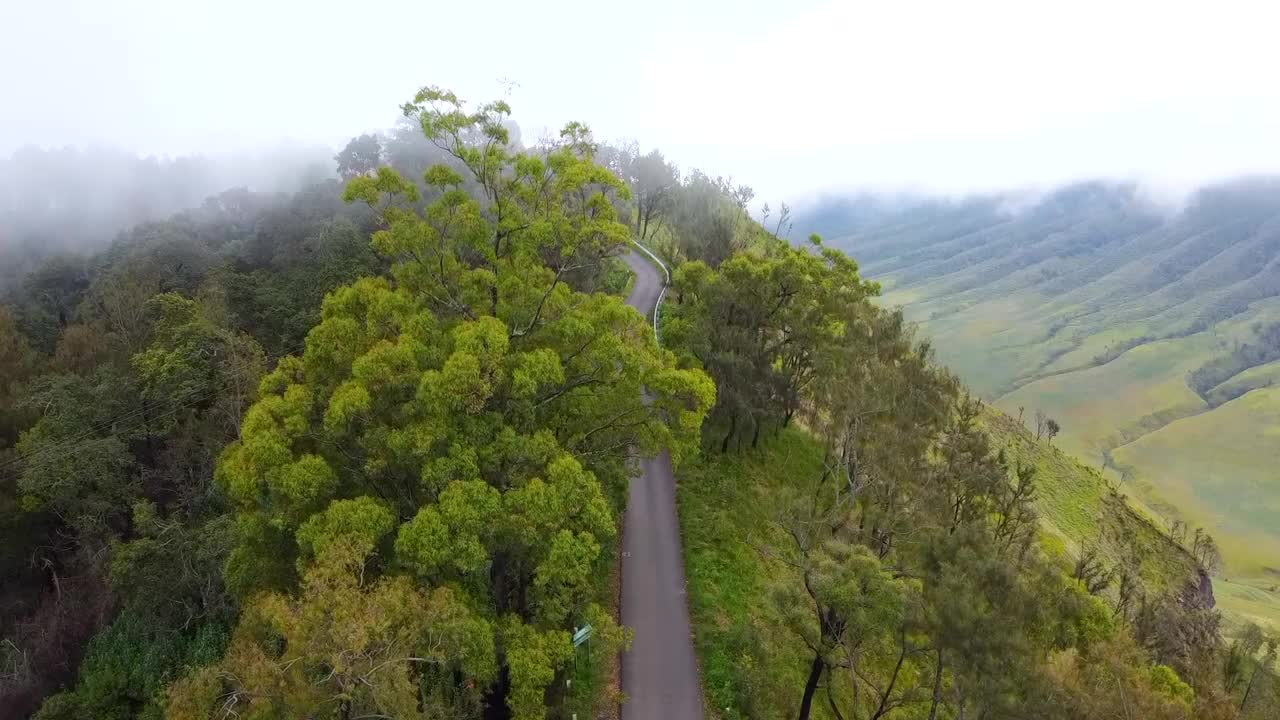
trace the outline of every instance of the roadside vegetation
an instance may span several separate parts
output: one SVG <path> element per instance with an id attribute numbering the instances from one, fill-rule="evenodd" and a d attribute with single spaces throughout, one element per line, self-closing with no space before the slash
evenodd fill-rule
<path id="1" fill-rule="evenodd" d="M 1038 415 L 1034 432 L 972 397 L 903 314 L 877 305 L 881 290 L 848 254 L 814 236 L 797 245 L 783 239 L 793 223 L 786 205 L 750 218 L 751 188 L 697 171 L 682 172 L 656 151 L 597 143 L 584 124 L 569 123 L 557 138 L 525 146 L 504 101 L 472 106 L 429 86 L 404 106 L 405 123 L 386 134 L 357 136 L 335 158 L 338 176 L 290 196 L 230 190 L 189 211 L 127 229 L 103 253 L 35 258 L 0 305 L 0 694 L 6 712 L 39 718 L 563 718 L 611 715 L 620 699 L 612 673 L 630 634 L 616 623 L 617 533 L 636 456 L 669 448 L 677 466 L 691 610 L 710 714 L 731 719 L 1274 718 L 1276 633 L 1245 625 L 1227 642 L 1203 578 L 1217 561 L 1203 533 L 1161 528 L 1053 444 L 1071 419 Z M 658 346 L 648 321 L 622 301 L 634 278 L 617 259 L 635 239 L 651 245 L 674 266 Z M 595 634 L 578 646 L 573 634 L 589 623 Z"/>
<path id="2" fill-rule="evenodd" d="M 1061 428 L 1053 417 L 1038 416 L 1035 432 L 971 397 L 954 376 L 934 362 L 930 342 L 919 339 L 900 313 L 875 304 L 878 285 L 863 280 L 854 261 L 815 237 L 797 247 L 750 222 L 727 196 L 719 210 L 740 227 L 728 258 L 698 244 L 681 248 L 663 326 L 664 338 L 687 365 L 705 369 L 717 383 L 717 400 L 702 429 L 702 454 L 677 472 L 696 642 L 702 656 L 709 714 L 724 717 L 874 718 L 1063 717 L 1222 718 L 1264 716 L 1276 707 L 1242 688 L 1246 677 L 1261 677 L 1271 689 L 1275 678 L 1265 667 L 1271 635 L 1251 627 L 1263 644 L 1224 641 L 1208 577 L 1218 559 L 1204 531 L 1180 539 L 1129 504 L 1111 481 L 1048 444 Z"/>
<path id="3" fill-rule="evenodd" d="M 0 510 L 4 571 L 0 695 L 8 714 L 59 718 L 388 717 L 565 717 L 610 711 L 617 701 L 611 660 L 629 639 L 616 622 L 612 578 L 623 500 L 634 453 L 696 448 L 701 420 L 714 401 L 714 384 L 658 348 L 648 321 L 622 301 L 634 278 L 618 257 L 630 247 L 631 188 L 596 159 L 600 149 L 585 126 L 571 122 L 557 139 L 532 147 L 520 145 L 504 102 L 468 107 L 447 91 L 426 88 L 405 107 L 406 123 L 386 137 L 357 137 L 335 158 L 340 177 L 287 197 L 232 190 L 172 219 L 132 228 L 103 254 L 50 258 L 22 280 L 0 313 L 3 404 Z M 573 633 L 588 624 L 591 640 L 575 646 Z"/>

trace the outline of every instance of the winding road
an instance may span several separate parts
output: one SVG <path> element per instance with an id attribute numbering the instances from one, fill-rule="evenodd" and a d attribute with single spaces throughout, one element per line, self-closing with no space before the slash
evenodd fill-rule
<path id="1" fill-rule="evenodd" d="M 700 682 L 691 634 L 680 533 L 675 502 L 675 484 L 670 454 L 665 450 L 655 457 L 642 459 L 640 476 L 632 478 L 624 523 L 621 598 L 621 621 L 636 632 L 630 651 L 622 656 L 622 690 L 629 698 L 620 711 L 626 720 L 684 720 L 704 718 Z M 623 257 L 638 277 L 626 302 L 650 318 L 664 287 L 664 276 L 637 250 Z"/>

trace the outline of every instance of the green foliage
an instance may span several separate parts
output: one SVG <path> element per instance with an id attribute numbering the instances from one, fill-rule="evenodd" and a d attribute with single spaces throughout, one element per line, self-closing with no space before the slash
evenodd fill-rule
<path id="1" fill-rule="evenodd" d="M 387 535 L 395 528 L 396 518 L 385 505 L 369 497 L 362 497 L 349 500 L 334 500 L 324 512 L 315 514 L 297 530 L 297 541 L 305 557 L 323 557 L 336 547 L 350 546 L 363 555 L 371 553 L 383 537 Z"/>
<path id="2" fill-rule="evenodd" d="M 9 307 L 0 305 L 0 409 L 0 452 L 11 445 L 16 436 L 15 427 L 22 419 L 14 413 L 14 396 L 19 390 L 20 384 L 26 380 L 34 369 L 36 360 L 26 337 L 18 326 L 17 319 Z"/>
<path id="3" fill-rule="evenodd" d="M 1084 654 L 1073 650 L 1055 654 L 1045 668 L 1046 685 L 1043 694 L 1035 699 L 1035 708 L 1040 717 L 1061 718 L 1123 716 L 1127 712 L 1134 717 L 1180 720 L 1209 717 L 1230 717 L 1217 712 L 1206 712 L 1193 709 L 1193 692 L 1168 666 L 1150 664 L 1128 635 L 1121 632 Z"/>
<path id="4" fill-rule="evenodd" d="M 74 689 L 50 697 L 35 716 L 40 720 L 76 720 L 87 717 L 115 720 L 134 718 L 157 720 L 163 717 L 164 692 L 183 667 L 208 665 L 219 660 L 227 642 L 227 629 L 217 622 L 197 624 L 194 629 L 179 633 L 159 631 L 143 617 L 127 612 L 92 640 L 81 666 L 79 681 Z"/>
<path id="5" fill-rule="evenodd" d="M 1166 518 L 1205 527 L 1222 546 L 1229 578 L 1268 588 L 1265 569 L 1280 552 L 1274 521 L 1275 407 L 1274 325 L 1280 320 L 1279 287 L 1269 269 L 1276 259 L 1275 224 L 1280 211 L 1274 178 L 1240 180 L 1204 187 L 1175 212 L 1159 210 L 1132 184 L 1078 183 L 1032 201 L 992 196 L 955 203 L 920 201 L 894 206 L 869 200 L 809 212 L 818 227 L 840 247 L 855 248 L 865 273 L 890 287 L 885 305 L 900 306 L 935 340 L 941 359 L 982 396 L 1008 413 L 1045 411 L 1066 429 L 1055 445 L 1126 480 L 1126 488 Z M 1256 606 L 1229 608 L 1233 624 L 1259 613 Z M 1275 597 L 1267 614 L 1280 618 Z"/>
<path id="6" fill-rule="evenodd" d="M 624 298 L 628 296 L 635 283 L 636 277 L 634 272 L 621 260 L 615 259 L 607 268 L 600 284 L 601 291 Z"/>
<path id="7" fill-rule="evenodd" d="M 382 152 L 378 137 L 372 134 L 364 134 L 351 140 L 334 158 L 337 163 L 338 175 L 346 181 L 376 170 L 382 162 Z"/>
<path id="8" fill-rule="evenodd" d="M 1151 685 L 1155 691 L 1173 700 L 1189 706 L 1194 700 L 1195 694 L 1192 688 L 1183 681 L 1174 670 L 1166 665 L 1153 665 L 1151 669 Z"/>
<path id="9" fill-rule="evenodd" d="M 295 224 L 284 238 L 276 236 L 263 239 L 273 243 L 268 267 L 230 274 L 227 278 L 228 304 L 241 323 L 275 356 L 291 353 L 300 349 L 307 333 L 320 319 L 319 309 L 326 293 L 364 276 L 377 273 L 384 267 L 368 243 L 364 218 L 348 209 L 321 204 L 319 208 L 303 207 L 292 212 Z M 338 212 L 354 216 L 331 219 Z M 321 196 L 326 203 L 337 198 Z"/>
<path id="10" fill-rule="evenodd" d="M 713 177 L 697 169 L 685 176 L 670 202 L 672 245 L 669 252 L 675 260 L 682 262 L 687 260 L 704 262 L 712 267 L 717 267 L 736 252 L 751 246 L 758 227 L 746 215 L 745 206 L 754 196 L 753 190 L 745 185 L 734 185 L 731 178 Z M 663 173 L 653 158 L 643 161 L 653 169 L 646 174 L 656 174 L 660 179 Z"/>
<path id="11" fill-rule="evenodd" d="M 705 368 L 716 382 L 717 398 L 711 425 L 724 435 L 717 444 L 722 452 L 733 442 L 740 445 L 749 433 L 754 445 L 764 432 L 786 425 L 800 408 L 806 388 L 837 348 L 856 337 L 873 313 L 867 299 L 877 288 L 858 277 L 857 265 L 840 251 L 820 248 L 816 253 L 774 240 L 757 252 L 738 253 L 715 270 L 698 261 L 679 266 L 673 278 L 673 308 L 664 320 L 664 332 L 670 344 L 688 355 L 689 360 Z"/>
<path id="12" fill-rule="evenodd" d="M 1036 467 L 1038 480 L 1035 504 L 1046 534 L 1064 542 L 1063 552 L 1073 560 L 1088 552 L 1096 554 L 1113 580 L 1109 585 L 1117 592 L 1126 575 L 1144 591 L 1154 595 L 1176 592 L 1196 571 L 1196 563 L 1185 548 L 1112 489 L 1112 483 L 1097 470 L 1086 466 L 1070 456 L 1037 440 L 1027 428 L 995 408 L 984 409 L 982 424 L 994 442 L 1013 462 Z"/>
<path id="13" fill-rule="evenodd" d="M 267 357 L 250 333 L 268 338 L 301 316 L 305 323 L 294 344 L 319 316 L 317 304 L 329 288 L 361 267 L 358 256 L 373 257 L 360 226 L 362 211 L 345 209 L 334 186 L 320 186 L 290 199 L 232 190 L 210 199 L 203 207 L 125 232 L 113 248 L 91 259 L 50 261 L 15 293 L 16 333 L 4 356 L 0 447 L 19 441 L 0 461 L 0 531 L 4 533 L 5 606 L 14 609 L 0 628 L 14 657 L 25 658 L 5 686 L 17 698 L 12 713 L 30 713 L 46 692 L 74 681 L 78 660 L 94 632 L 119 618 L 134 617 L 151 631 L 135 640 L 141 654 L 207 624 L 225 624 L 235 616 L 236 604 L 226 591 L 223 578 L 237 530 L 212 479 L 217 454 L 240 430 L 245 411 L 253 402 Z M 92 714 L 142 712 L 124 693 L 98 703 Z M 267 308 L 254 305 L 271 294 L 266 286 L 286 279 L 296 284 Z M 279 568 L 254 568 L 262 576 Z"/>
<path id="14" fill-rule="evenodd" d="M 802 414 L 815 463 L 796 462 L 798 436 L 745 462 L 721 454 L 684 476 L 681 488 L 695 622 L 712 702 L 728 716 L 839 717 L 1021 717 L 1032 708 L 1092 707 L 1085 678 L 1067 657 L 1113 655 L 1133 664 L 1114 693 L 1134 695 L 1153 717 L 1222 716 L 1216 628 L 1198 613 L 1173 616 L 1179 601 L 1150 597 L 1151 621 L 1135 613 L 1138 575 L 1124 577 L 1119 597 L 1095 597 L 1094 571 L 1071 578 L 1061 557 L 1043 557 L 1038 546 L 1040 487 L 1064 482 L 1055 463 L 1047 479 L 1032 464 L 1056 453 L 1022 437 L 988 436 L 989 410 L 963 393 L 952 376 L 932 365 L 930 345 L 916 343 L 901 314 L 877 309 L 867 301 L 876 288 L 861 281 L 852 262 L 816 243 L 817 250 L 761 248 L 736 254 L 715 268 L 690 262 L 676 270 L 674 308 L 665 319 L 666 336 L 694 364 L 705 365 L 718 382 L 718 410 L 735 401 L 747 417 L 772 412 L 786 423 L 788 405 Z M 1188 577 L 1184 552 L 1130 511 L 1110 541 L 1119 548 L 1154 537 L 1174 576 L 1163 580 L 1177 590 Z M 777 256 L 807 270 L 794 276 L 768 267 Z M 740 527 L 728 531 L 717 507 L 731 507 Z M 1130 621 L 1144 644 L 1159 649 L 1148 657 L 1129 635 Z M 847 298 L 825 305 L 822 291 L 806 296 L 806 286 Z M 725 452 L 737 429 L 731 420 L 719 445 Z M 823 281 L 821 258 L 829 263 L 834 280 Z M 1169 674 L 1152 660 L 1176 659 Z M 762 593 L 774 598 L 767 606 L 750 599 Z M 710 543 L 699 541 L 707 533 L 721 533 Z M 1048 491 L 1055 504 L 1063 489 Z M 727 310 L 708 313 L 719 302 Z"/>
<path id="15" fill-rule="evenodd" d="M 305 573 L 298 597 L 274 593 L 261 594 L 247 606 L 218 670 L 219 682 L 203 672 L 195 672 L 174 685 L 168 695 L 167 716 L 174 718 L 205 718 L 231 698 L 251 716 L 357 716 L 373 712 L 403 717 L 438 716 L 445 713 L 475 712 L 481 700 L 479 688 L 494 680 L 497 670 L 492 627 L 448 587 L 425 592 L 407 578 L 391 576 L 370 583 L 365 580 L 366 551 L 355 536 L 330 544 Z"/>
<path id="16" fill-rule="evenodd" d="M 16 448 L 24 460 L 17 486 L 23 497 L 23 506 L 30 511 L 48 511 L 83 536 L 103 538 L 119 525 L 140 490 L 133 470 L 135 461 L 123 439 L 105 432 L 86 434 L 84 428 L 106 428 L 104 421 L 122 406 L 121 397 L 108 395 L 122 389 L 111 374 L 103 373 L 95 383 L 76 376 L 47 376 L 35 382 L 25 401 L 32 407 L 42 406 L 47 409 L 35 425 L 22 434 Z"/>
<path id="17" fill-rule="evenodd" d="M 552 627 L 564 625 L 582 613 L 593 590 L 593 572 L 602 548 L 593 535 L 587 532 L 574 533 L 563 528 L 553 538 L 545 560 L 538 566 L 533 583 L 535 614 L 541 624 Z"/>
<path id="18" fill-rule="evenodd" d="M 152 501 L 140 501 L 133 506 L 134 539 L 114 544 L 111 552 L 109 576 L 117 601 L 124 611 L 152 624 L 156 628 L 175 627 L 186 628 L 198 621 L 224 623 L 231 619 L 234 605 L 220 580 L 221 571 L 234 540 L 233 525 L 229 517 L 220 514 L 198 524 L 180 516 L 161 517 Z"/>
<path id="19" fill-rule="evenodd" d="M 544 693 L 558 671 L 573 654 L 571 635 L 563 630 L 542 632 L 521 622 L 518 617 L 508 616 L 503 623 L 502 640 L 511 686 L 507 702 L 515 720 L 540 720 L 545 717 Z"/>
<path id="20" fill-rule="evenodd" d="M 471 711 L 479 701 L 505 702 L 517 717 L 540 717 L 560 696 L 546 691 L 570 658 L 569 629 L 593 611 L 605 549 L 612 546 L 631 451 L 695 447 L 702 418 L 714 401 L 714 386 L 702 372 L 677 367 L 673 355 L 658 348 L 644 318 L 615 296 L 587 292 L 630 239 L 612 204 L 628 190 L 592 158 L 596 149 L 583 125 L 567 125 L 559 144 L 534 154 L 509 147 L 505 103 L 493 103 L 468 113 L 452 94 L 428 88 L 404 109 L 473 179 L 479 198 L 462 189 L 456 165 L 425 171 L 430 201 L 423 205 L 416 185 L 388 166 L 352 179 L 344 197 L 371 205 L 381 223 L 371 244 L 391 261 L 391 278 L 362 278 L 328 295 L 301 357 L 284 358 L 261 383 L 258 400 L 244 416 L 240 437 L 223 452 L 216 478 L 235 507 L 241 540 L 227 561 L 227 581 L 242 597 L 273 590 L 250 603 L 224 664 L 254 698 L 263 686 L 285 687 L 270 707 L 319 713 L 334 687 L 353 687 L 374 672 L 358 664 L 315 683 L 306 666 L 335 666 L 324 657 L 377 657 L 393 644 L 413 643 L 417 626 L 381 625 L 392 636 L 341 637 L 307 625 L 288 626 L 285 617 L 309 617 L 311 607 L 431 602 L 444 591 L 474 614 L 509 684 L 495 685 L 496 671 L 472 672 L 471 692 L 458 696 L 448 673 L 424 670 L 410 659 L 407 677 L 427 695 L 445 697 L 453 711 Z M 393 715 L 409 698 L 407 687 L 374 685 L 350 704 Z M 286 635 L 303 660 L 297 667 L 262 652 L 273 633 Z M 171 707 L 199 707 L 208 682 L 197 674 L 173 696 Z M 297 572 L 303 595 L 289 595 Z"/>
<path id="21" fill-rule="evenodd" d="M 1066 718 L 1116 710 L 1124 695 L 1133 708 L 1148 708 L 1151 717 L 1194 718 L 1187 682 L 1158 669 L 1135 643 L 1109 600 L 1088 594 L 1055 563 L 1040 564 L 996 554 L 991 544 L 967 541 L 939 546 L 926 557 L 932 558 L 919 586 L 883 572 L 880 577 L 906 594 L 856 593 L 847 597 L 892 612 L 854 615 L 864 619 L 848 627 L 870 629 L 851 636 L 860 639 L 858 671 L 873 684 L 862 687 L 860 716 L 873 715 L 904 646 L 907 650 L 889 703 L 897 708 L 887 716 L 927 716 L 932 702 L 937 647 L 945 648 L 941 717 L 953 712 L 960 693 L 999 716 L 1031 711 Z M 825 466 L 823 449 L 807 431 L 789 428 L 751 452 L 710 456 L 683 469 L 678 497 L 690 582 L 690 605 L 709 703 L 725 717 L 775 717 L 795 714 L 821 627 L 810 607 L 794 558 L 796 537 L 779 519 L 778 508 L 794 497 L 796 478 L 821 476 Z M 853 566 L 828 565 L 825 552 L 813 555 L 815 567 L 831 567 L 827 577 L 859 577 L 858 567 L 872 568 L 887 560 L 904 574 L 905 550 L 876 562 L 859 548 Z M 833 698 L 847 718 L 850 712 L 842 645 L 832 645 Z M 831 718 L 825 679 L 814 700 L 813 716 Z M 889 629 L 907 629 L 905 646 Z M 909 603 L 893 600 L 923 593 Z M 1205 717 L 1219 717 L 1204 706 Z"/>
<path id="22" fill-rule="evenodd" d="M 679 198 L 683 196 L 678 170 L 656 149 L 642 155 L 637 143 L 628 143 L 618 147 L 607 147 L 602 149 L 602 162 L 622 179 L 631 188 L 631 199 L 634 205 L 635 233 L 639 243 L 648 244 L 650 240 L 670 218 Z M 627 206 L 626 210 L 629 216 L 633 209 Z"/>

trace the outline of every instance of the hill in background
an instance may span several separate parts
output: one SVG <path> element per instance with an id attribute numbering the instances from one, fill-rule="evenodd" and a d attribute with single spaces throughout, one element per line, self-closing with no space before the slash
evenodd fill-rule
<path id="1" fill-rule="evenodd" d="M 1170 524 L 1175 520 L 1206 528 L 1222 546 L 1228 577 L 1244 576 L 1244 585 L 1223 586 L 1227 600 L 1238 594 L 1255 606 L 1274 606 L 1280 575 L 1280 478 L 1275 471 L 1280 453 L 1280 237 L 1280 180 L 1259 178 L 1208 187 L 1189 197 L 1180 209 L 1154 203 L 1136 184 L 1081 183 L 1041 197 L 1004 195 L 955 200 L 854 198 L 825 204 L 805 214 L 801 221 L 856 257 L 866 275 L 885 284 L 884 303 L 901 306 L 935 342 L 940 358 L 986 399 L 1012 415 L 1043 413 L 1061 424 L 1060 446 L 1090 464 L 1103 467 Z"/>

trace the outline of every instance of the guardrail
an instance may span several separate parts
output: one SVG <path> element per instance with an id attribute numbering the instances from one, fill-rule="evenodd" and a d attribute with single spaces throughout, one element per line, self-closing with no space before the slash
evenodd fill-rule
<path id="1" fill-rule="evenodd" d="M 666 293 L 671 281 L 671 276 L 668 268 L 658 256 L 639 242 L 632 238 L 632 243 L 656 263 L 663 271 L 666 279 L 653 309 L 653 325 L 656 338 L 660 347 L 661 343 L 659 325 L 659 321 L 660 309 Z"/>

